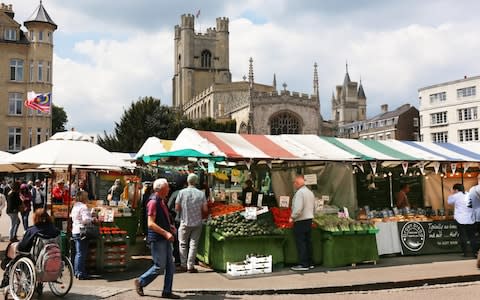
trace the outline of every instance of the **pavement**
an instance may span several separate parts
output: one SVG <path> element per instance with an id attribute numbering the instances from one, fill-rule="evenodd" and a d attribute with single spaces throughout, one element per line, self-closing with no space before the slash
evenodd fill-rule
<path id="1" fill-rule="evenodd" d="M 272 273 L 252 276 L 238 277 L 233 277 L 199 266 L 199 274 L 183 273 L 175 274 L 173 290 L 189 299 L 192 294 L 201 299 L 222 299 L 227 295 L 319 294 L 355 291 L 363 291 L 465 282 L 480 281 L 480 272 L 476 267 L 476 259 L 466 258 L 457 253 L 453 254 L 414 256 L 399 256 L 383 257 L 375 264 L 358 264 L 354 267 L 328 268 L 318 267 L 306 272 L 294 272 L 288 268 L 276 269 Z M 68 299 L 130 299 L 138 297 L 134 290 L 133 280 L 150 267 L 151 261 L 146 250 L 132 257 L 127 271 L 116 273 L 106 273 L 94 280 L 82 281 L 75 280 Z M 161 276 L 145 288 L 145 294 L 156 299 L 160 297 L 163 284 L 163 277 Z M 7 242 L 0 242 L 0 256 L 6 247 Z M 47 291 L 41 299 L 49 299 Z M 136 249 L 143 249 L 140 241 L 140 245 Z"/>

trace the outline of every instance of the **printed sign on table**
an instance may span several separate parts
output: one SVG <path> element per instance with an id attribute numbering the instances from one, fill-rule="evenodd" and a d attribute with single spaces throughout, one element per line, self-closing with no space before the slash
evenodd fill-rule
<path id="1" fill-rule="evenodd" d="M 252 200 L 252 192 L 247 192 L 245 198 L 245 203 L 247 204 L 251 204 Z"/>
<path id="2" fill-rule="evenodd" d="M 317 183 L 317 175 L 315 174 L 306 174 L 305 176 L 304 174 L 305 185 L 316 185 Z"/>
<path id="3" fill-rule="evenodd" d="M 288 196 L 280 196 L 279 201 L 279 207 L 288 208 L 290 205 L 290 197 Z"/>
<path id="4" fill-rule="evenodd" d="M 257 202 L 257 206 L 261 207 L 263 203 L 263 194 L 258 194 Z"/>

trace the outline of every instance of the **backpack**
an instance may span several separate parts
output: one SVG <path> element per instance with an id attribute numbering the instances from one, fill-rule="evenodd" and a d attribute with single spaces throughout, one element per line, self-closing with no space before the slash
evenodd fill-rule
<path id="1" fill-rule="evenodd" d="M 36 248 L 41 250 L 38 252 L 36 264 L 37 273 L 41 282 L 49 282 L 57 280 L 60 275 L 63 266 L 61 250 L 57 241 L 57 239 L 39 239 L 38 244 L 42 244 Z"/>

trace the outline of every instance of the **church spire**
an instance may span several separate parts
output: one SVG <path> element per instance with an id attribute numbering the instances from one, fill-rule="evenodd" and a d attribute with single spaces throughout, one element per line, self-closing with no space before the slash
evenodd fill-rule
<path id="1" fill-rule="evenodd" d="M 361 77 L 360 79 L 359 86 L 357 96 L 360 99 L 366 99 L 365 93 L 363 87 Z"/>
<path id="2" fill-rule="evenodd" d="M 345 86 L 349 83 L 351 82 L 348 71 L 348 62 L 346 62 L 346 72 L 344 80 L 344 86 Z"/>
<path id="3" fill-rule="evenodd" d="M 276 91 L 277 88 L 276 75 L 274 72 L 273 77 L 273 87 Z"/>
<path id="4" fill-rule="evenodd" d="M 249 73 L 248 80 L 249 78 L 250 87 L 253 88 L 254 81 L 253 64 L 253 59 L 254 58 L 250 57 L 249 62 Z"/>

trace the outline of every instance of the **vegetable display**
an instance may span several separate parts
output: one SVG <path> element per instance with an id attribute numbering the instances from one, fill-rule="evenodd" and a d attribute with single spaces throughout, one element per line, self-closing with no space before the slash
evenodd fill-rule
<path id="1" fill-rule="evenodd" d="M 292 228 L 294 224 L 289 221 L 291 214 L 291 209 L 289 208 L 281 208 L 273 207 L 269 210 L 272 212 L 274 222 L 278 228 Z"/>
<path id="2" fill-rule="evenodd" d="M 210 215 L 213 217 L 221 216 L 235 212 L 240 211 L 245 209 L 242 205 L 235 205 L 229 204 L 231 205 L 224 204 L 217 202 L 213 202 L 208 203 Z"/>
<path id="3" fill-rule="evenodd" d="M 213 228 L 214 228 L 214 232 L 218 233 L 225 237 L 246 236 L 270 235 L 279 233 L 275 227 L 274 224 L 265 220 L 246 220 L 238 211 L 233 213 L 216 217 L 209 220 L 207 224 Z"/>
<path id="4" fill-rule="evenodd" d="M 349 233 L 372 231 L 375 231 L 376 229 L 375 225 L 369 222 L 364 222 L 356 221 L 352 219 L 348 218 L 341 218 L 336 215 L 315 215 L 314 222 L 318 224 L 321 229 L 328 232 Z"/>

